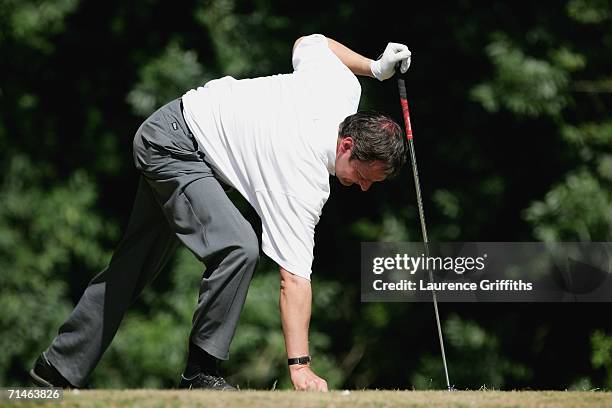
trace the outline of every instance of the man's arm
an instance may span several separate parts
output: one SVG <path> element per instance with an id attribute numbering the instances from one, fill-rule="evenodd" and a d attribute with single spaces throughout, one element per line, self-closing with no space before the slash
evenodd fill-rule
<path id="1" fill-rule="evenodd" d="M 308 333 L 311 310 L 312 294 L 310 281 L 301 277 L 292 274 L 280 267 L 280 274 L 281 284 L 279 305 L 280 303 L 281 321 L 284 335 L 288 358 L 295 358 L 309 355 L 308 338 Z M 296 390 L 309 390 L 328 391 L 326 381 L 316 375 L 311 369 L 309 365 L 291 365 L 289 369 L 293 385 Z"/>
<path id="2" fill-rule="evenodd" d="M 374 76 L 370 67 L 373 62 L 373 60 L 357 53 L 340 43 L 328 37 L 328 43 L 329 47 L 336 56 L 356 75 L 371 77 L 375 77 Z"/>
<path id="3" fill-rule="evenodd" d="M 328 37 L 327 38 L 329 47 L 340 60 L 356 75 L 374 77 L 370 68 L 372 60 L 357 53 L 340 43 Z M 299 43 L 303 37 L 299 37 L 294 44 L 294 49 Z"/>
<path id="4" fill-rule="evenodd" d="M 344 45 L 328 37 L 328 45 L 331 50 L 341 61 L 345 65 L 356 75 L 372 77 L 382 80 L 390 78 L 395 71 L 395 66 L 400 63 L 402 73 L 406 72 L 410 65 L 411 53 L 405 44 L 389 43 L 380 59 L 374 61 L 355 52 Z M 294 44 L 294 49 L 299 43 L 303 37 L 300 37 Z"/>

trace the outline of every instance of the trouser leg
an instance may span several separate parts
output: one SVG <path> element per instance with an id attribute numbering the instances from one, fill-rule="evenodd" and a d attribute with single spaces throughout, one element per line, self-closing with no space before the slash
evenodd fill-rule
<path id="1" fill-rule="evenodd" d="M 229 349 L 247 293 L 248 288 L 259 257 L 259 243 L 252 227 L 230 200 L 211 169 L 204 161 L 204 155 L 184 122 L 179 103 L 175 102 L 163 109 L 163 115 L 154 115 L 141 130 L 135 141 L 135 154 L 137 165 L 146 178 L 163 210 L 172 230 L 194 255 L 207 266 L 201 282 L 197 306 L 194 315 L 190 340 L 211 355 L 221 359 L 228 359 Z"/>
<path id="2" fill-rule="evenodd" d="M 73 385 L 82 386 L 113 338 L 127 308 L 142 289 L 164 266 L 176 246 L 177 238 L 208 266 L 203 275 L 190 338 L 195 344 L 217 358 L 226 359 L 251 278 L 258 259 L 259 245 L 253 229 L 231 202 L 211 170 L 203 160 L 203 155 L 184 122 L 178 101 L 174 101 L 159 110 L 145 121 L 134 138 L 134 156 L 136 167 L 144 177 L 141 181 L 127 231 L 108 267 L 91 281 L 82 297 L 45 354 L 53 366 Z"/>
<path id="3" fill-rule="evenodd" d="M 141 179 L 132 211 L 125 234 L 114 253 L 108 267 L 92 279 L 78 303 L 45 353 L 49 361 L 70 383 L 81 388 L 113 338 L 128 307 L 140 293 L 146 284 L 151 281 L 167 262 L 178 242 L 168 225 L 161 210 L 154 199 L 150 186 Z"/>
<path id="4" fill-rule="evenodd" d="M 193 318 L 193 326 L 189 340 L 211 355 L 220 359 L 228 359 L 229 350 L 247 294 L 248 288 L 259 258 L 259 243 L 252 227 L 231 202 L 215 178 L 205 178 L 192 183 L 186 187 L 181 198 L 188 204 L 197 222 L 189 223 L 199 227 L 188 233 L 183 232 L 179 237 L 205 263 L 206 268 L 201 281 L 197 306 Z"/>

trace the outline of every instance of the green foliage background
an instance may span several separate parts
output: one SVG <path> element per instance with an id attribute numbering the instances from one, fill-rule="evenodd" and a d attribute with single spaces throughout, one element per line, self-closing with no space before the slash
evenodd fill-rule
<path id="1" fill-rule="evenodd" d="M 0 6 L 0 385 L 27 384 L 27 371 L 38 354 L 45 349 L 89 281 L 106 264 L 127 220 L 138 177 L 131 160 L 131 139 L 140 122 L 158 106 L 211 79 L 228 74 L 239 78 L 290 71 L 292 42 L 299 36 L 319 31 L 372 58 L 390 41 L 407 43 L 414 53 L 408 83 L 430 234 L 437 241 L 612 240 L 612 7 L 608 0 L 543 1 L 534 3 L 454 1 L 442 8 L 433 3 L 348 1 L 296 3 L 292 2 L 219 0 L 174 2 L 151 0 L 88 2 L 77 0 L 2 0 Z M 444 386 L 431 305 L 359 303 L 359 242 L 369 240 L 420 240 L 409 168 L 399 178 L 363 193 L 334 184 L 317 232 L 311 348 L 315 369 L 335 388 L 435 388 Z M 446 304 L 441 307 L 452 381 L 457 388 L 612 388 L 612 326 L 605 305 L 568 305 Z M 91 378 L 95 387 L 174 387 L 185 362 L 187 336 L 203 267 L 186 250 L 180 250 L 172 263 L 127 314 L 118 335 Z M 225 372 L 239 386 L 265 389 L 289 387 L 277 304 L 279 284 L 275 264 L 264 259 L 255 276 Z M 401 120 L 394 83 L 360 78 L 363 89 L 362 108 L 383 111 Z M 239 197 L 238 206 L 250 212 Z"/>

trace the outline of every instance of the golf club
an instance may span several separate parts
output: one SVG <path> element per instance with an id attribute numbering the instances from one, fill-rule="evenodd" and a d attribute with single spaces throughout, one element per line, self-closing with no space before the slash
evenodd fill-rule
<path id="1" fill-rule="evenodd" d="M 409 112 L 405 82 L 400 73 L 398 68 L 398 86 L 406 133 L 406 137 L 408 142 L 409 148 L 417 200 L 423 240 L 425 248 L 425 256 L 429 257 L 428 243 L 428 239 L 423 206 L 420 188 L 419 179 L 412 131 Z M 446 381 L 448 390 L 452 392 L 453 388 L 450 383 L 445 353 L 444 343 L 438 310 L 436 292 L 432 288 L 433 301 L 439 339 Z M 428 269 L 429 275 L 432 286 L 434 281 L 431 269 Z"/>

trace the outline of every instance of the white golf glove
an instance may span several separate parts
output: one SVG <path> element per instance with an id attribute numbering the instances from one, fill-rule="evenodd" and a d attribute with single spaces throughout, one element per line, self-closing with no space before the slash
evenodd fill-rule
<path id="1" fill-rule="evenodd" d="M 381 81 L 392 77 L 395 72 L 395 67 L 397 63 L 401 61 L 400 70 L 403 74 L 407 71 L 411 62 L 411 53 L 406 45 L 397 43 L 388 43 L 386 48 L 380 59 L 371 62 L 370 67 L 372 73 L 374 77 Z"/>

